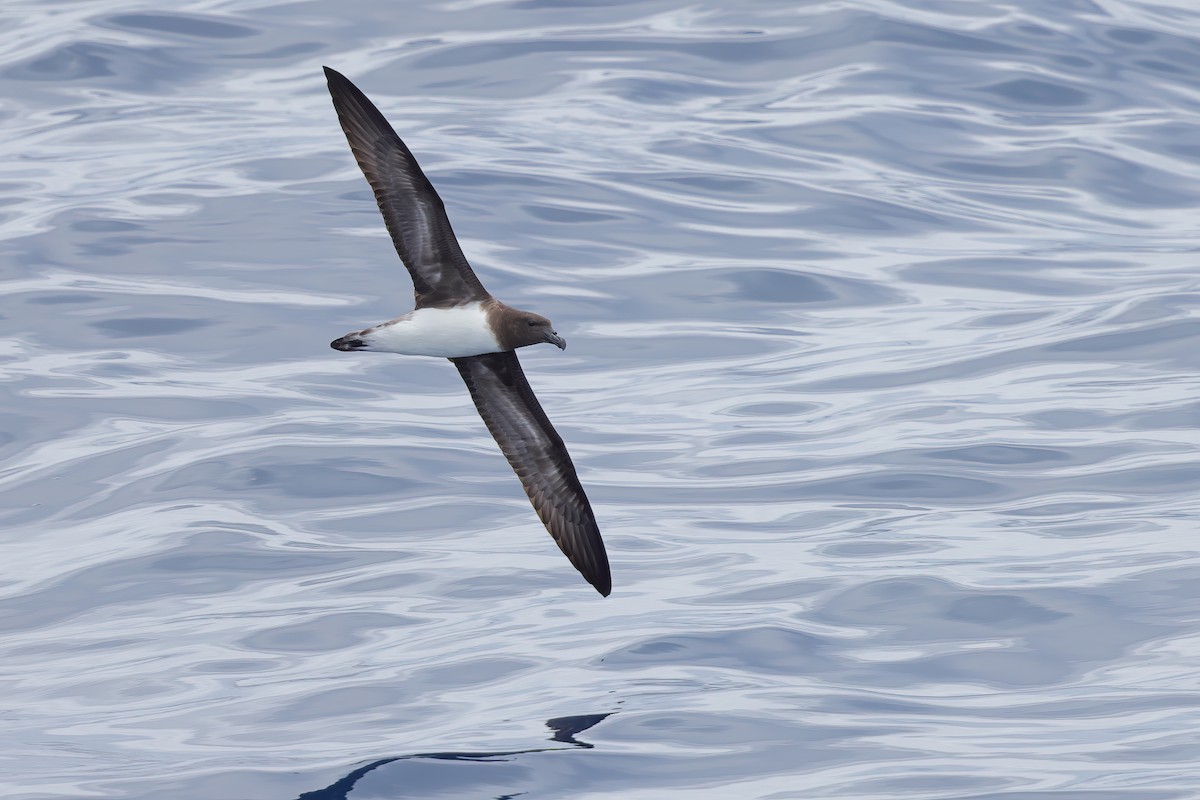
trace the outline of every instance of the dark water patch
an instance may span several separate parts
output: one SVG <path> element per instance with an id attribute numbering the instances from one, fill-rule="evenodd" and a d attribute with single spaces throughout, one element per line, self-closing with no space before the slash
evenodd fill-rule
<path id="1" fill-rule="evenodd" d="M 1003 257 L 977 257 L 949 259 L 915 264 L 900 269 L 899 275 L 907 281 L 923 284 L 986 289 L 994 291 L 1053 296 L 1069 296 L 1093 294 L 1103 290 L 1101 284 L 1070 275 L 1070 266 L 1061 260 Z M 1100 266 L 1121 266 L 1110 261 L 1107 265 L 1089 264 L 1089 268 Z M 1079 265 L 1081 271 L 1086 265 Z"/>
<path id="2" fill-rule="evenodd" d="M 372 712 L 382 708 L 401 708 L 412 703 L 415 693 L 402 685 L 388 684 L 377 684 L 369 686 L 351 686 L 313 691 L 307 694 L 302 702 L 288 702 L 273 711 L 271 718 L 275 724 L 331 722 L 343 717 Z"/>
<path id="3" fill-rule="evenodd" d="M 991 93 L 1016 106 L 1053 108 L 1057 110 L 1065 107 L 1084 106 L 1092 102 L 1088 91 L 1062 83 L 1043 79 L 1019 78 L 982 87 L 981 91 Z"/>
<path id="4" fill-rule="evenodd" d="M 432 664 L 413 671 L 408 682 L 417 688 L 423 686 L 439 691 L 449 688 L 473 690 L 488 684 L 496 684 L 534 670 L 538 665 L 537 661 L 501 656 L 463 658 L 450 663 Z"/>
<path id="5" fill-rule="evenodd" d="M 883 558 L 917 552 L 928 551 L 931 547 L 927 544 L 909 542 L 864 540 L 864 541 L 837 543 L 820 548 L 820 552 L 836 558 Z"/>
<path id="6" fill-rule="evenodd" d="M 831 580 L 795 580 L 770 584 L 742 590 L 715 593 L 693 601 L 699 604 L 721 606 L 729 604 L 738 605 L 746 604 L 751 605 L 776 602 L 799 601 L 830 589 L 837 585 Z"/>
<path id="7" fill-rule="evenodd" d="M 821 637 L 795 630 L 778 627 L 756 627 L 746 629 L 728 630 L 692 635 L 670 635 L 651 638 L 610 651 L 598 661 L 597 667 L 612 669 L 634 669 L 649 663 L 660 665 L 671 664 L 717 668 L 737 671 L 741 670 L 790 673 L 799 672 L 809 673 L 826 671 L 832 668 L 836 660 L 827 641 Z"/>
<path id="8" fill-rule="evenodd" d="M 253 61 L 289 60 L 303 58 L 326 49 L 325 45 L 318 42 L 297 42 L 290 44 L 282 45 L 257 52 L 241 53 L 236 56 L 230 56 L 226 58 Z"/>
<path id="9" fill-rule="evenodd" d="M 221 533 L 182 533 L 164 528 L 163 538 L 184 538 L 183 542 L 152 555 L 113 558 L 102 563 L 79 566 L 52 584 L 30 590 L 17 597 L 0 600 L 0 630 L 10 632 L 27 631 L 88 615 L 99 620 L 170 598 L 199 597 L 227 594 L 261 581 L 293 581 L 303 576 L 319 575 L 325 571 L 387 560 L 384 555 L 283 551 L 259 549 L 253 540 Z"/>
<path id="10" fill-rule="evenodd" d="M 1135 329 L 1087 335 L 1045 345 L 1043 349 L 1049 352 L 1091 353 L 1114 354 L 1132 351 L 1150 357 L 1164 345 L 1180 340 L 1200 339 L 1200 321 L 1181 320 Z"/>
<path id="11" fill-rule="evenodd" d="M 973 54 L 1010 55 L 1020 53 L 1022 49 L 990 35 L 974 34 L 931 25 L 925 25 L 905 20 L 878 18 L 878 41 L 912 45 L 914 52 L 923 55 L 940 50 Z"/>
<path id="12" fill-rule="evenodd" d="M 355 646 L 371 639 L 375 633 L 391 629 L 409 627 L 418 624 L 418 620 L 400 615 L 377 612 L 344 612 L 317 615 L 301 622 L 259 629 L 242 639 L 239 644 L 249 650 L 263 652 L 300 653 L 329 652 Z"/>
<path id="13" fill-rule="evenodd" d="M 760 476 L 769 476 L 776 477 L 787 474 L 799 472 L 817 465 L 817 460 L 789 456 L 784 458 L 730 459 L 722 463 L 693 467 L 693 474 L 704 477 L 726 477 L 730 478 Z"/>
<path id="14" fill-rule="evenodd" d="M 534 218 L 548 222 L 567 224 L 582 224 L 613 221 L 621 219 L 617 215 L 577 209 L 544 205 L 525 204 L 521 207 L 525 213 Z"/>
<path id="15" fill-rule="evenodd" d="M 73 292 L 69 294 L 42 294 L 29 296 L 25 302 L 38 305 L 74 305 L 95 302 L 99 300 L 101 296 L 84 292 Z"/>
<path id="16" fill-rule="evenodd" d="M 177 86 L 194 82 L 195 68 L 168 48 L 156 47 L 135 47 L 88 41 L 72 41 L 52 46 L 48 51 L 7 67 L 0 74 L 11 79 L 23 81 L 84 83 L 117 86 L 140 92 L 146 92 L 165 84 Z"/>
<path id="17" fill-rule="evenodd" d="M 279 668 L 281 662 L 277 659 L 260 658 L 252 659 L 235 659 L 215 660 L 199 663 L 193 666 L 193 671 L 200 674 L 229 675 L 253 674 L 271 672 Z"/>
<path id="18" fill-rule="evenodd" d="M 1015 327 L 1041 320 L 1049 316 L 1049 312 L 1036 311 L 1018 312 L 983 315 L 964 324 L 968 327 L 995 328 L 1002 327 Z"/>
<path id="19" fill-rule="evenodd" d="M 255 28 L 223 21 L 210 17 L 181 14 L 162 14 L 141 13 L 112 15 L 101 21 L 100 24 L 128 30 L 153 32 L 205 39 L 233 39 L 253 36 L 259 33 Z"/>
<path id="20" fill-rule="evenodd" d="M 1020 347 L 975 358 L 956 361 L 939 366 L 892 373 L 867 373 L 847 378 L 840 378 L 802 385 L 806 391 L 839 391 L 849 389 L 877 389 L 928 383 L 995 373 L 1024 364 L 1049 363 L 1081 363 L 1115 361 L 1122 363 L 1158 364 L 1200 368 L 1200 347 L 1181 348 L 1178 343 L 1200 338 L 1200 322 L 1180 320 L 1123 331 L 1092 334 L 1031 347 Z M 1043 416 L 1057 412 L 1032 412 Z"/>
<path id="21" fill-rule="evenodd" d="M 210 326 L 212 322 L 206 320 L 163 317 L 134 317 L 130 318 L 106 320 L 87 323 L 108 338 L 140 338 L 177 335 Z"/>
<path id="22" fill-rule="evenodd" d="M 287 497 L 304 498 L 366 497 L 413 491 L 420 483 L 367 471 L 361 467 L 354 468 L 342 459 L 321 459 L 307 463 L 267 463 L 254 466 L 238 467 L 222 461 L 208 461 L 186 466 L 161 483 L 160 490 L 203 487 L 234 493 L 265 491 Z"/>
<path id="23" fill-rule="evenodd" d="M 803 496 L 817 496 L 840 499 L 888 500 L 915 503 L 970 503 L 1007 496 L 1013 489 L 1006 484 L 980 477 L 967 477 L 901 470 L 888 471 L 803 482 L 802 489 Z"/>
<path id="24" fill-rule="evenodd" d="M 146 226 L 142 224 L 124 220 L 108 219 L 78 219 L 68 223 L 71 229 L 81 232 L 90 233 L 119 233 L 144 230 Z"/>
<path id="25" fill-rule="evenodd" d="M 810 438 L 799 435 L 785 432 L 765 431 L 750 431 L 741 433 L 725 435 L 715 438 L 712 442 L 713 447 L 728 448 L 744 448 L 773 447 L 778 448 L 788 443 L 800 442 Z"/>
<path id="26" fill-rule="evenodd" d="M 1072 462 L 1071 456 L 1061 450 L 1012 445 L 984 444 L 980 445 L 930 450 L 921 454 L 922 458 L 983 464 L 1002 465 L 1027 465 L 1051 462 Z"/>
<path id="27" fill-rule="evenodd" d="M 1173 626 L 1150 620 L 1122 599 L 1126 593 L 1102 593 L 1089 589 L 1019 589 L 1000 592 L 961 587 L 942 580 L 917 577 L 888 579 L 867 583 L 830 597 L 814 614 L 815 619 L 837 624 L 866 626 L 875 631 L 874 645 L 910 648 L 949 642 L 961 645 L 957 652 L 931 654 L 888 663 L 888 681 L 921 681 L 931 679 L 1012 687 L 1050 685 L 1070 680 L 1084 670 L 1118 659 L 1129 649 L 1169 633 Z"/>
<path id="28" fill-rule="evenodd" d="M 267 183 L 303 181 L 313 180 L 326 175 L 340 164 L 332 159 L 321 159 L 279 158 L 250 159 L 240 162 L 237 167 L 250 179 Z"/>
<path id="29" fill-rule="evenodd" d="M 821 410 L 822 406 L 816 403 L 796 402 L 783 402 L 773 401 L 742 404 L 729 409 L 725 412 L 733 416 L 758 417 L 802 417 L 812 414 Z"/>
<path id="30" fill-rule="evenodd" d="M 698 93 L 708 96 L 736 96 L 747 92 L 745 88 L 716 85 L 679 75 L 675 75 L 668 77 L 652 76 L 626 77 L 609 79 L 603 83 L 605 90 L 630 102 L 656 107 L 667 105 L 686 105 L 694 102 Z"/>
<path id="31" fill-rule="evenodd" d="M 695 316 L 695 305 L 703 305 L 706 314 L 717 319 L 741 316 L 738 308 L 730 303 L 730 298 L 755 303 L 799 305 L 810 308 L 839 308 L 899 303 L 901 295 L 885 285 L 869 281 L 845 278 L 799 269 L 742 268 L 738 269 L 692 269 L 685 272 L 670 272 L 631 277 L 622 282 L 622 289 L 627 293 L 624 299 L 636 306 L 654 305 L 660 314 Z M 665 308 L 660 300 L 670 296 L 676 301 Z M 688 301 L 686 305 L 679 305 L 680 300 Z"/>

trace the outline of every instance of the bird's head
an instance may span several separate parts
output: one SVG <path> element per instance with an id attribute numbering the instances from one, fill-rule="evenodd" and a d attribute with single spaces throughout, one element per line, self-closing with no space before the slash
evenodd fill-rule
<path id="1" fill-rule="evenodd" d="M 549 319 L 534 313 L 510 309 L 505 318 L 500 337 L 502 345 L 509 349 L 544 343 L 550 343 L 564 350 L 567 342 L 558 335 Z"/>

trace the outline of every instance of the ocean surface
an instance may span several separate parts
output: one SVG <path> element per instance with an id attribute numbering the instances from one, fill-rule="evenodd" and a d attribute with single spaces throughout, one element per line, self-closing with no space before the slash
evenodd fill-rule
<path id="1" fill-rule="evenodd" d="M 6 0 L 0 9 L 0 795 L 7 800 L 371 800 L 387 798 L 1171 800 L 1200 797 L 1200 6 L 1192 0 L 833 0 L 829 2 L 646 0 L 187 0 Z M 521 351 L 532 384 L 569 447 L 609 545 L 615 592 L 601 599 L 557 551 L 445 360 L 331 351 L 331 339 L 409 310 L 412 290 L 330 106 L 321 65 L 342 70 L 382 108 L 440 191 L 469 260 L 497 297 L 551 317 L 570 345 Z"/>

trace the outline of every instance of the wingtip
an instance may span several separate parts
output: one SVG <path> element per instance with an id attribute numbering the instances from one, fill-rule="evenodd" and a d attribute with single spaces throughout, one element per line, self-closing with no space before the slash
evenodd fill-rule
<path id="1" fill-rule="evenodd" d="M 606 597 L 611 594 L 612 588 L 611 577 L 607 568 L 602 575 L 596 576 L 584 576 L 588 581 L 602 596 Z"/>

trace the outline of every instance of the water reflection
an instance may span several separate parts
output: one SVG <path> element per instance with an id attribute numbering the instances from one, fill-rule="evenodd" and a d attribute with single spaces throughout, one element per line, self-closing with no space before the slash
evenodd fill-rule
<path id="1" fill-rule="evenodd" d="M 611 715 L 607 713 L 564 717 L 547 720 L 546 725 L 554 732 L 549 741 L 570 745 L 566 748 L 550 747 L 491 752 L 435 752 L 414 754 L 381 759 L 357 768 L 328 787 L 299 795 L 297 800 L 350 800 L 350 794 L 361 779 L 374 771 L 386 766 L 408 761 L 424 761 L 486 763 L 508 763 L 518 756 L 541 753 L 568 751 L 572 749 L 592 749 L 593 745 L 574 738 Z M 382 782 L 401 793 L 388 795 L 395 797 L 432 797 L 431 792 L 448 796 L 465 796 L 453 793 L 467 791 L 485 791 L 483 785 L 493 780 L 472 770 L 468 773 L 452 769 L 427 770 L 425 765 L 400 765 L 389 770 Z M 438 774 L 432 786 L 423 786 L 432 771 Z M 512 798 L 524 792 L 503 795 Z"/>

